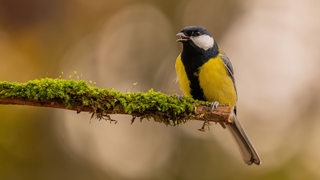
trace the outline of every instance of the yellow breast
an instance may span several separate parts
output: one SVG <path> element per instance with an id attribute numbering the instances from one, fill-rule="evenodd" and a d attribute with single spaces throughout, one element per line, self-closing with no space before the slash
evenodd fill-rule
<path id="1" fill-rule="evenodd" d="M 199 68 L 199 78 L 200 86 L 203 90 L 203 92 L 206 98 L 206 100 L 211 101 L 217 101 L 221 104 L 230 105 L 228 106 L 234 107 L 236 103 L 237 99 L 237 95 L 234 86 L 233 82 L 227 71 L 223 61 L 219 56 L 216 57 L 211 59 L 204 64 Z"/>

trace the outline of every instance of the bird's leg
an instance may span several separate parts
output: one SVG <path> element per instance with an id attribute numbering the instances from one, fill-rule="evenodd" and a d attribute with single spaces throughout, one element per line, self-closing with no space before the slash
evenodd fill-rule
<path id="1" fill-rule="evenodd" d="M 211 106 L 211 111 L 215 110 L 218 106 L 219 104 L 219 102 L 217 101 L 215 101 L 211 103 L 210 108 Z"/>

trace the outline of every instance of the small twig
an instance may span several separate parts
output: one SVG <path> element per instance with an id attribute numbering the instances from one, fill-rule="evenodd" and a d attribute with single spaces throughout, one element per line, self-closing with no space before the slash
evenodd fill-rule
<path id="1" fill-rule="evenodd" d="M 136 116 L 132 116 L 131 122 L 131 126 L 133 124 L 136 118 Z"/>

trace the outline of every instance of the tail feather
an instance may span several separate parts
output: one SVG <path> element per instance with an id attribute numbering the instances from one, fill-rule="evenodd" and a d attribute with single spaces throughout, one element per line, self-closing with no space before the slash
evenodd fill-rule
<path id="1" fill-rule="evenodd" d="M 232 123 L 228 123 L 227 126 L 237 143 L 239 147 L 240 151 L 244 161 L 249 165 L 254 164 L 252 163 L 259 165 L 261 162 L 260 158 L 245 132 L 237 118 L 235 114 L 233 114 L 232 117 Z"/>

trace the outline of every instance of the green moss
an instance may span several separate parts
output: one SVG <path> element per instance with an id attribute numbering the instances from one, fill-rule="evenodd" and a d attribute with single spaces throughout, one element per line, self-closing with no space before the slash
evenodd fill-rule
<path id="1" fill-rule="evenodd" d="M 141 92 L 134 93 L 130 92 L 124 93 L 119 92 L 113 89 L 101 89 L 90 85 L 85 81 L 68 80 L 60 79 L 43 78 L 29 81 L 25 83 L 11 82 L 0 82 L 0 98 L 15 98 L 39 102 L 54 101 L 54 102 L 63 103 L 66 107 L 71 108 L 77 106 L 85 107 L 89 108 L 96 117 L 101 118 L 109 117 L 108 114 L 113 114 L 120 113 L 133 115 L 134 117 L 147 118 L 152 118 L 158 122 L 162 122 L 169 125 L 176 125 L 185 122 L 186 119 L 193 115 L 194 106 L 202 104 L 207 106 L 209 102 L 198 101 L 191 98 L 182 98 L 175 95 L 168 95 L 152 90 L 152 89 L 145 93 Z"/>

